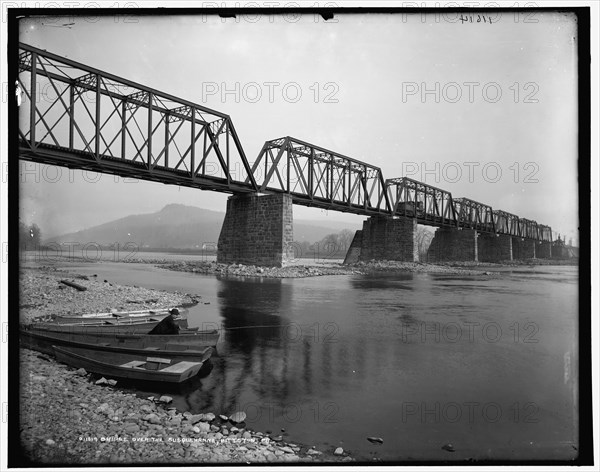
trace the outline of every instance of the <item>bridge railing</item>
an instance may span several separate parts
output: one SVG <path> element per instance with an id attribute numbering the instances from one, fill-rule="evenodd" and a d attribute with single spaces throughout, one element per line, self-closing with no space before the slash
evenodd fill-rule
<path id="1" fill-rule="evenodd" d="M 457 225 L 457 217 L 452 200 L 452 196 L 449 192 L 415 180 L 405 177 L 386 180 L 386 184 L 392 205 L 392 215 L 417 218 L 418 222 L 422 224 L 433 225 Z"/>
<path id="2" fill-rule="evenodd" d="M 455 208 L 455 211 L 458 217 L 458 223 L 460 227 L 473 229 L 484 232 L 494 232 L 496 231 L 492 207 L 488 205 L 466 198 L 454 198 L 453 200 Z"/>
<path id="3" fill-rule="evenodd" d="M 338 211 L 359 213 L 367 215 L 391 213 L 391 207 L 381 169 L 371 165 L 295 138 L 289 136 L 265 142 L 252 168 L 252 172 L 260 183 L 259 192 L 281 192 L 290 194 L 295 204 L 333 209 Z"/>
<path id="4" fill-rule="evenodd" d="M 19 118 L 20 158 L 35 160 L 150 180 L 224 191 L 248 192 L 256 190 L 256 184 L 234 126 L 228 115 L 53 54 L 21 43 L 19 47 L 19 64 L 18 87 L 22 93 Z"/>

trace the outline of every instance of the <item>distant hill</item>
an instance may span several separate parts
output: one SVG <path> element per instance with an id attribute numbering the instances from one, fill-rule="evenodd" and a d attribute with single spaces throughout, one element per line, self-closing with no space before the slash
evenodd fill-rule
<path id="1" fill-rule="evenodd" d="M 184 249 L 201 248 L 203 243 L 217 243 L 225 213 L 179 204 L 169 204 L 158 212 L 138 215 L 132 215 L 76 232 L 48 238 L 43 242 L 52 243 L 76 242 L 83 244 L 92 242 L 102 246 L 106 246 L 116 243 L 123 245 L 129 242 L 133 242 L 141 248 L 164 249 Z M 347 228 L 353 230 L 359 228 L 351 223 L 337 222 L 333 221 L 321 222 L 298 220 L 294 220 L 294 240 L 300 242 L 304 241 L 313 242 L 319 241 L 328 234 L 335 233 Z"/>

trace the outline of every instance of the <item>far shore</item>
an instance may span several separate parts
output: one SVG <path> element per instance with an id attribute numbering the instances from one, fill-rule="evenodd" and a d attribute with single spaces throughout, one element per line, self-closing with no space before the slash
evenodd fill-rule
<path id="1" fill-rule="evenodd" d="M 551 264 L 542 260 L 533 259 L 520 261 L 508 261 L 504 263 L 452 262 L 435 264 L 431 263 L 391 261 L 376 261 L 360 262 L 352 264 L 330 263 L 324 262 L 313 265 L 294 264 L 278 268 L 239 264 L 226 264 L 202 261 L 143 261 L 170 270 L 206 274 L 249 277 L 285 278 L 297 278 L 332 275 L 363 275 L 381 273 L 395 273 L 400 272 L 482 276 L 488 276 L 498 274 L 495 268 L 543 265 L 577 265 L 573 264 Z"/>
<path id="2" fill-rule="evenodd" d="M 272 278 L 300 278 L 333 275 L 360 275 L 401 272 L 459 275 L 491 275 L 505 268 L 527 266 L 578 266 L 578 259 L 528 259 L 493 262 L 460 261 L 431 263 L 427 262 L 409 262 L 382 260 L 374 260 L 349 264 L 343 264 L 340 259 L 320 259 L 302 258 L 293 260 L 280 267 L 273 267 L 241 263 L 217 263 L 214 256 L 206 257 L 201 254 L 189 254 L 189 259 L 182 254 L 176 253 L 177 258 L 128 255 L 129 256 L 117 259 L 110 257 L 105 259 L 82 257 L 75 255 L 60 255 L 46 256 L 37 252 L 24 252 L 20 262 L 25 265 L 33 263 L 35 267 L 58 267 L 66 263 L 96 263 L 109 262 L 150 264 L 166 270 L 221 276 Z"/>

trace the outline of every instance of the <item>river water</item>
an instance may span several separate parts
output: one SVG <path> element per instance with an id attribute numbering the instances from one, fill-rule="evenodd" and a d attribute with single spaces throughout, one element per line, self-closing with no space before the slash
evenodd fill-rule
<path id="1" fill-rule="evenodd" d="M 249 427 L 282 435 L 286 441 L 332 449 L 341 446 L 359 460 L 380 459 L 384 461 L 488 459 L 496 460 L 567 459 L 577 457 L 578 402 L 578 275 L 576 267 L 554 266 L 503 268 L 499 277 L 401 273 L 366 276 L 327 276 L 299 279 L 228 278 L 169 271 L 147 264 L 106 262 L 67 264 L 68 268 L 115 283 L 202 295 L 203 302 L 189 310 L 189 326 L 222 329 L 211 373 L 179 391 L 171 392 L 176 407 L 184 411 L 224 413 L 245 410 Z M 366 437 L 380 437 L 384 444 L 372 444 Z M 454 452 L 441 448 L 451 442 Z"/>

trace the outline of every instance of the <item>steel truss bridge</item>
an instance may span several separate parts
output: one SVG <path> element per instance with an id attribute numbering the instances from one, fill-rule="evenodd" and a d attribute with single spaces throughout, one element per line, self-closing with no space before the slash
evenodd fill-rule
<path id="1" fill-rule="evenodd" d="M 257 158 L 253 163 L 248 160 L 231 119 L 228 115 L 28 45 L 19 43 L 18 80 L 16 86 L 19 105 L 19 158 L 31 161 L 233 194 L 256 193 L 284 193 L 290 195 L 294 204 L 371 216 L 399 216 L 415 218 L 419 224 L 474 229 L 484 233 L 501 234 L 541 241 L 553 241 L 551 228 L 466 198 L 453 198 L 449 192 L 406 177 L 385 180 L 380 168 L 289 136 L 265 142 Z"/>

